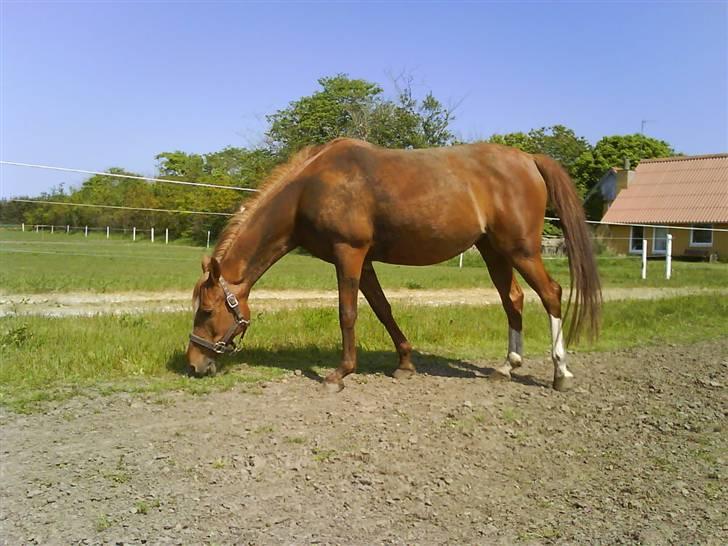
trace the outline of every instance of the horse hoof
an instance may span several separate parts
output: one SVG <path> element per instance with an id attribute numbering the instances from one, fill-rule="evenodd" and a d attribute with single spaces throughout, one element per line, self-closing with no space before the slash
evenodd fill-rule
<path id="1" fill-rule="evenodd" d="M 510 352 L 507 357 L 507 360 L 509 364 L 510 364 L 512 368 L 517 368 L 521 366 L 522 366 L 523 360 L 522 361 L 522 356 L 517 353 L 513 352 Z"/>
<path id="2" fill-rule="evenodd" d="M 489 375 L 489 379 L 497 381 L 511 381 L 510 367 L 509 365 L 505 365 L 498 368 L 494 369 L 492 373 Z"/>
<path id="3" fill-rule="evenodd" d="M 562 377 L 558 377 L 554 378 L 553 385 L 553 389 L 557 391 L 564 392 L 570 390 L 573 386 L 573 377 L 564 376 Z"/>
<path id="4" fill-rule="evenodd" d="M 393 373 L 393 377 L 398 380 L 409 379 L 413 377 L 416 373 L 415 370 L 403 368 L 397 368 Z"/>
<path id="5" fill-rule="evenodd" d="M 324 381 L 323 385 L 323 389 L 326 394 L 335 394 L 340 392 L 344 389 L 344 385 L 343 381 L 339 380 L 338 382 L 332 381 Z"/>

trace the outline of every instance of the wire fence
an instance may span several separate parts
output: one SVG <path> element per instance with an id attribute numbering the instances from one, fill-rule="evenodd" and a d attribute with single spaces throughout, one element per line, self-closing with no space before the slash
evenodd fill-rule
<path id="1" fill-rule="evenodd" d="M 0 165 L 14 166 L 75 173 L 116 178 L 138 180 L 156 183 L 162 183 L 195 187 L 200 187 L 249 192 L 258 192 L 258 189 L 249 187 L 243 187 L 204 183 L 154 177 L 147 177 L 141 176 L 79 169 L 18 162 L 0 160 Z"/>
<path id="2" fill-rule="evenodd" d="M 669 280 L 671 273 L 673 238 L 672 232 L 701 232 L 728 233 L 728 229 L 710 227 L 608 222 L 587 220 L 587 224 L 595 227 L 591 231 L 595 252 L 621 257 L 626 259 L 639 257 L 642 265 L 641 270 L 642 278 L 646 278 L 647 258 L 666 260 L 665 275 Z M 45 224 L 22 224 L 0 224 L 1 229 L 10 230 L 31 231 L 43 233 L 72 235 L 82 233 L 84 238 L 89 238 L 89 234 L 98 233 L 101 238 L 111 240 L 112 236 L 130 239 L 134 243 L 141 241 L 169 243 L 171 234 L 168 228 L 158 230 L 153 226 L 142 227 L 132 226 L 117 227 L 113 226 L 84 226 Z M 149 177 L 8 161 L 0 161 L 0 165 L 5 165 L 84 174 L 107 177 L 140 180 L 148 182 L 249 192 L 259 192 L 256 188 L 205 183 L 154 177 Z M 143 207 L 18 198 L 10 198 L 5 201 L 34 204 L 69 207 L 77 207 L 160 213 L 230 217 L 235 214 L 226 212 Z M 567 255 L 567 241 L 558 237 L 544 237 L 542 245 L 542 255 L 548 259 Z M 1 248 L 3 252 L 60 254 L 64 252 Z M 620 226 L 630 228 L 630 235 L 626 237 L 612 236 L 609 230 Z M 653 228 L 652 249 L 651 253 L 645 231 Z M 212 228 L 206 234 L 206 248 L 210 247 L 212 236 Z M 107 256 L 107 254 L 83 253 L 66 253 L 70 255 L 92 255 Z M 544 217 L 547 221 L 560 222 L 559 217 Z M 459 267 L 463 267 L 464 253 L 459 256 Z M 0 240 L 0 246 L 18 242 Z M 709 250 L 706 257 L 711 256 Z M 662 230 L 658 237 L 658 230 Z"/>
<path id="3" fill-rule="evenodd" d="M 36 242 L 27 238 L 19 239 L 6 239 L 0 236 L 0 252 L 8 254 L 32 254 L 98 257 L 102 258 L 117 257 L 133 259 L 143 257 L 137 254 L 114 251 L 91 251 L 79 250 L 78 245 L 88 241 L 120 242 L 125 240 L 128 248 L 142 243 L 167 245 L 172 240 L 169 229 L 158 230 L 153 227 L 104 226 L 37 224 L 22 224 L 0 224 L 1 230 L 38 234 L 45 238 Z M 664 277 L 669 280 L 672 276 L 673 236 L 670 232 L 652 239 L 652 246 L 649 238 L 629 236 L 615 236 L 590 229 L 595 254 L 613 259 L 638 261 L 641 279 L 647 278 L 648 262 L 664 261 Z M 541 253 L 544 260 L 562 259 L 568 256 L 568 243 L 563 237 L 544 237 L 542 241 Z M 479 255 L 474 248 L 460 254 L 457 265 L 461 268 L 465 267 L 465 254 Z M 163 261 L 186 261 L 181 259 L 157 254 L 154 258 Z M 18 248 L 18 246 L 52 244 L 53 249 L 39 247 L 35 248 Z M 206 248 L 210 248 L 212 242 L 212 230 L 207 230 Z M 468 266 L 480 262 L 479 256 L 474 259 L 468 259 Z M 621 226 L 636 227 L 644 227 L 640 224 L 617 224 Z M 74 241 L 63 240 L 67 237 L 74 237 Z"/>

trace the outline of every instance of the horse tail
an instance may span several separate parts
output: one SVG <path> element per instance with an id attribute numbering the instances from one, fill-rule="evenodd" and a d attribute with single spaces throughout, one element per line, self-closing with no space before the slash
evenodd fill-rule
<path id="1" fill-rule="evenodd" d="M 533 156 L 536 165 L 546 183 L 549 199 L 559 215 L 566 242 L 571 283 L 565 317 L 569 318 L 569 328 L 566 338 L 567 344 L 578 340 L 582 331 L 586 325 L 589 339 L 598 337 L 600 322 L 600 311 L 602 300 L 601 287 L 596 262 L 583 208 L 570 176 L 558 162 L 547 156 L 538 154 Z"/>

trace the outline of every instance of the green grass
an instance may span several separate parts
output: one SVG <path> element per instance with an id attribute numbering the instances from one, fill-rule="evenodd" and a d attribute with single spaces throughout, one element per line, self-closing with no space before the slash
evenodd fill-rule
<path id="1" fill-rule="evenodd" d="M 83 395 L 107 394 L 119 391 L 138 392 L 160 392 L 175 390 L 202 393 L 273 379 L 298 368 L 307 375 L 324 373 L 339 362 L 340 340 L 336 308 L 283 310 L 255 315 L 242 352 L 222 359 L 221 374 L 200 380 L 185 377 L 184 351 L 192 317 L 187 313 L 147 314 L 131 317 L 106 316 L 75 318 L 6 317 L 0 320 L 0 403 L 17 411 L 30 411 L 48 401 Z M 506 321 L 501 307 L 447 306 L 441 307 L 395 306 L 395 317 L 419 352 L 415 361 L 425 369 L 449 369 L 456 374 L 473 367 L 468 361 L 480 361 L 484 366 L 500 361 L 506 345 Z M 701 296 L 634 302 L 610 302 L 604 305 L 604 332 L 597 343 L 578 345 L 578 351 L 602 351 L 669 342 L 686 343 L 728 335 L 728 298 Z M 397 361 L 387 334 L 367 307 L 362 308 L 357 326 L 360 354 L 360 373 L 391 372 Z M 530 304 L 525 309 L 526 358 L 545 354 L 550 346 L 547 318 L 540 305 Z"/>
<path id="2" fill-rule="evenodd" d="M 200 260 L 206 250 L 200 247 L 121 240 L 107 241 L 97 234 L 86 239 L 82 234 L 71 235 L 0 230 L 0 293 L 36 293 L 82 291 L 105 292 L 147 290 L 151 291 L 176 289 L 191 290 L 200 273 Z M 728 263 L 714 264 L 673 261 L 673 277 L 670 281 L 664 280 L 664 261 L 651 261 L 648 267 L 648 280 L 639 279 L 640 267 L 639 258 L 602 256 L 598 259 L 603 285 L 628 287 L 645 286 L 656 287 L 669 286 L 728 287 Z M 487 271 L 477 252 L 467 252 L 463 269 L 457 269 L 457 257 L 434 267 L 411 267 L 377 264 L 376 268 L 383 287 L 412 289 L 463 288 L 491 286 Z M 332 266 L 313 258 L 298 254 L 292 254 L 285 257 L 265 274 L 256 286 L 271 289 L 336 289 L 335 273 Z M 565 258 L 547 259 L 547 268 L 562 285 L 568 285 L 568 264 Z"/>

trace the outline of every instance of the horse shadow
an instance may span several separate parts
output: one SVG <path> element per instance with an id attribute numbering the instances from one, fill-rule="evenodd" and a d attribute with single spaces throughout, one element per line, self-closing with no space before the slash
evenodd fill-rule
<path id="1" fill-rule="evenodd" d="M 219 358 L 217 362 L 218 375 L 228 373 L 241 364 L 252 367 L 262 367 L 277 368 L 289 371 L 299 370 L 303 376 L 315 382 L 322 383 L 325 377 L 320 372 L 325 374 L 337 367 L 340 356 L 340 350 L 308 346 L 275 349 L 269 348 L 243 348 L 240 352 Z M 417 369 L 418 374 L 442 377 L 469 379 L 492 379 L 496 371 L 491 362 L 471 361 L 428 353 L 413 351 L 412 359 Z M 366 375 L 375 374 L 392 375 L 396 367 L 398 355 L 393 351 L 359 349 L 357 373 Z M 169 359 L 166 366 L 169 371 L 182 375 L 187 375 L 188 366 L 184 351 L 176 351 Z M 547 383 L 528 374 L 521 374 L 511 372 L 511 381 L 527 386 L 543 388 L 551 387 Z"/>

